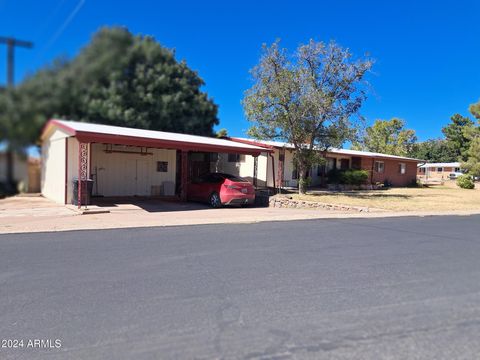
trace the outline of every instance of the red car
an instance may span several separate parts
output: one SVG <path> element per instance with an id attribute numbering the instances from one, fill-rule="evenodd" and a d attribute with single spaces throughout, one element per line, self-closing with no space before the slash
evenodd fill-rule
<path id="1" fill-rule="evenodd" d="M 255 190 L 252 184 L 247 180 L 233 175 L 221 173 L 209 173 L 197 178 L 189 184 L 187 193 L 189 201 L 190 200 L 200 201 L 209 203 L 212 207 L 217 208 L 223 205 L 246 205 L 253 204 L 255 200 Z"/>

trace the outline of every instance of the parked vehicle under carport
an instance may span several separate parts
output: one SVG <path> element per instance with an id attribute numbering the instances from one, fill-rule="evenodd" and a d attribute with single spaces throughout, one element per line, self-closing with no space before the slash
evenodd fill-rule
<path id="1" fill-rule="evenodd" d="M 243 178 L 229 174 L 221 173 L 208 173 L 193 180 L 188 186 L 187 195 L 188 193 L 188 200 L 200 201 L 209 203 L 212 207 L 217 208 L 223 205 L 238 205 L 245 206 L 255 203 L 255 190 L 252 184 L 247 180 Z"/>

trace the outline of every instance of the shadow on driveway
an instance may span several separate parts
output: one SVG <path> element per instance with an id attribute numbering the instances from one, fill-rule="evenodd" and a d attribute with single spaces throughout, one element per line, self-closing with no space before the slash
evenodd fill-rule
<path id="1" fill-rule="evenodd" d="M 140 209 L 151 213 L 160 212 L 187 211 L 211 209 L 207 204 L 192 202 L 183 202 L 176 199 L 133 197 L 106 197 L 104 198 L 92 198 L 92 206 L 104 209 L 108 209 L 112 212 Z"/>

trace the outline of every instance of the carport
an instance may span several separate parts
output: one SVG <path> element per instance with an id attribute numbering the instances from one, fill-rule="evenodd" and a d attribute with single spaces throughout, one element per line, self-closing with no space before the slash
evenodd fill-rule
<path id="1" fill-rule="evenodd" d="M 204 171 L 212 171 L 220 153 L 251 155 L 256 158 L 267 149 L 262 147 L 215 138 L 183 134 L 78 122 L 53 119 L 48 122 L 42 131 L 42 195 L 59 203 L 71 204 L 73 197 L 73 181 L 78 178 L 83 186 L 78 186 L 78 207 L 82 205 L 83 196 L 86 192 L 85 183 L 87 179 L 93 180 L 93 194 L 100 196 L 156 196 L 171 197 L 186 201 L 188 184 L 190 178 Z M 257 176 L 257 164 L 252 168 L 254 183 Z"/>

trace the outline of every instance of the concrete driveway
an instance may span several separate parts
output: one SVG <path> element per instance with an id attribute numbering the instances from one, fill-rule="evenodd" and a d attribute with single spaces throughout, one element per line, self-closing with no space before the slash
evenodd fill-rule
<path id="1" fill-rule="evenodd" d="M 75 212 L 65 206 L 57 204 L 44 198 L 39 195 L 31 195 L 27 196 L 17 196 L 0 199 L 0 224 L 4 224 L 9 218 L 16 217 L 22 218 L 52 216 L 71 216 L 75 215 Z"/>
<path id="2" fill-rule="evenodd" d="M 90 215 L 81 215 L 77 210 L 76 206 L 56 204 L 42 197 L 24 197 L 18 196 L 0 200 L 0 233 L 44 232 L 89 229 L 102 229 L 140 227 L 230 223 L 250 223 L 268 221 L 276 221 L 310 219 L 352 214 L 353 212 L 303 209 L 255 208 L 256 207 L 242 208 L 229 207 L 217 209 L 213 209 L 204 204 L 190 202 L 186 203 L 175 201 L 164 201 L 156 199 L 142 199 L 124 198 L 96 200 L 97 205 L 89 206 Z M 108 213 L 95 213 L 98 211 L 108 211 Z"/>

